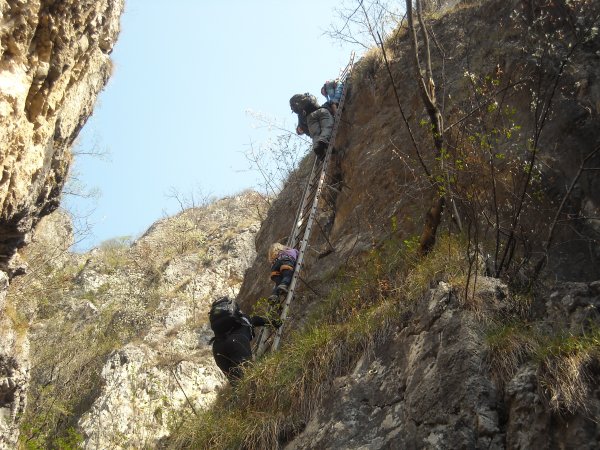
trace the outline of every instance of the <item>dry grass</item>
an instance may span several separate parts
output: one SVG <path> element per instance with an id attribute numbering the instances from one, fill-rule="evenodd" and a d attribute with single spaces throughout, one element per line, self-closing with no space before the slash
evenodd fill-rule
<path id="1" fill-rule="evenodd" d="M 5 306 L 3 313 L 6 318 L 11 322 L 12 326 L 10 327 L 15 331 L 18 338 L 20 340 L 24 339 L 29 329 L 29 322 L 25 316 L 19 312 L 15 306 L 12 301 L 8 301 Z"/>
<path id="2" fill-rule="evenodd" d="M 539 373 L 540 384 L 548 398 L 551 408 L 556 411 L 568 411 L 572 413 L 578 411 L 589 414 L 590 410 L 589 405 L 592 400 L 590 393 L 592 388 L 598 384 L 598 369 L 600 365 L 600 328 L 595 328 L 579 336 L 569 335 L 553 339 L 549 344 L 541 347 L 538 351 L 538 356 L 540 360 Z"/>
<path id="3" fill-rule="evenodd" d="M 490 351 L 488 363 L 492 374 L 499 384 L 503 385 L 513 377 L 522 363 L 530 358 L 535 352 L 538 347 L 537 339 L 530 327 L 523 323 L 515 322 L 514 323 L 500 324 L 490 331 L 487 336 L 487 341 Z"/>
<path id="4" fill-rule="evenodd" d="M 189 417 L 177 426 L 178 430 L 171 443 L 174 448 L 238 448 L 253 449 L 276 448 L 290 436 L 295 434 L 308 420 L 317 407 L 333 379 L 350 371 L 362 355 L 370 352 L 375 345 L 385 340 L 393 330 L 392 324 L 398 322 L 403 311 L 400 305 L 400 297 L 393 295 L 381 296 L 381 279 L 372 276 L 374 271 L 383 275 L 386 270 L 374 263 L 379 259 L 374 255 L 369 255 L 370 268 L 361 276 L 354 274 L 352 282 L 346 284 L 348 274 L 338 290 L 334 290 L 321 309 L 310 321 L 306 328 L 293 333 L 279 352 L 269 355 L 247 368 L 243 379 L 234 391 L 230 389 L 222 392 L 215 406 L 198 418 Z M 365 300 L 347 303 L 353 295 Z M 374 299 L 367 301 L 366 295 L 373 295 Z M 370 286 L 360 286 L 369 281 Z"/>
<path id="5" fill-rule="evenodd" d="M 524 322 L 515 322 L 498 326 L 487 335 L 487 342 L 490 348 L 489 364 L 492 373 L 501 385 L 510 380 L 525 361 L 536 361 L 538 368 L 538 381 L 551 409 L 558 412 L 582 413 L 588 415 L 591 411 L 590 402 L 594 401 L 591 391 L 598 381 L 598 369 L 600 365 L 600 329 L 595 328 L 581 335 L 566 334 L 557 336 L 548 332 L 543 333 L 534 328 L 535 324 L 528 324 Z"/>
<path id="6" fill-rule="evenodd" d="M 587 352 L 577 354 L 548 359 L 544 361 L 541 367 L 540 380 L 540 384 L 548 397 L 549 404 L 553 410 L 557 411 L 566 410 L 572 413 L 579 411 L 589 413 L 588 405 L 590 397 L 590 388 L 593 382 L 593 378 L 590 372 L 589 368 L 593 361 L 598 359 L 594 356 Z"/>
<path id="7" fill-rule="evenodd" d="M 455 288 L 459 288 L 463 285 L 467 271 L 467 261 L 464 249 L 465 247 L 464 243 L 455 237 L 446 235 L 440 236 L 434 249 L 425 257 L 418 260 L 416 256 L 412 256 L 412 267 L 409 271 L 403 283 L 403 290 L 408 300 L 415 301 L 419 299 L 430 288 L 436 285 L 441 281 L 448 283 Z"/>
<path id="8" fill-rule="evenodd" d="M 380 48 L 376 47 L 373 47 L 365 52 L 363 56 L 354 66 L 351 77 L 351 82 L 354 90 L 357 91 L 365 87 L 373 91 L 374 87 L 374 81 L 376 76 L 379 72 L 384 62 L 382 53 Z"/>

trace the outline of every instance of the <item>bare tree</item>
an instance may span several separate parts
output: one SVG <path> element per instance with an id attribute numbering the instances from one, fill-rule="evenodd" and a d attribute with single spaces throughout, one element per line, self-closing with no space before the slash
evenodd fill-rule
<path id="1" fill-rule="evenodd" d="M 526 265 L 534 252 L 539 250 L 541 235 L 546 235 L 545 255 L 561 223 L 560 216 L 572 189 L 565 193 L 554 219 L 549 226 L 532 219 L 543 212 L 542 167 L 545 160 L 542 156 L 541 138 L 553 112 L 554 99 L 565 87 L 562 79 L 577 52 L 598 33 L 598 11 L 586 0 L 548 3 L 533 1 L 512 13 L 511 20 L 523 29 L 523 71 L 505 74 L 499 63 L 495 69 L 472 67 L 466 58 L 465 80 L 470 86 L 470 106 L 462 100 L 453 100 L 451 110 L 446 112 L 446 52 L 438 41 L 424 11 L 442 7 L 442 1 L 406 0 L 406 21 L 399 21 L 394 34 L 389 30 L 384 31 L 382 3 L 356 0 L 349 9 L 344 3 L 341 25 L 332 29 L 330 35 L 339 39 L 365 45 L 369 40 L 377 45 L 417 162 L 435 193 L 433 204 L 427 212 L 420 240 L 420 251 L 424 255 L 433 247 L 444 209 L 450 208 L 458 230 L 463 230 L 461 217 L 468 222 L 469 260 L 477 266 L 481 254 L 488 252 L 491 265 L 490 274 L 501 276 L 513 273 Z M 403 108 L 396 79 L 393 56 L 401 38 L 410 45 L 410 68 L 417 85 L 419 96 L 428 117 L 428 124 L 435 151 L 431 156 L 421 149 L 425 144 L 417 138 Z M 517 110 L 510 102 L 516 95 L 518 104 L 529 93 L 532 111 Z M 573 183 L 591 168 L 582 165 Z M 533 126 L 520 130 L 518 118 Z M 483 249 L 493 241 L 491 252 Z"/>
<path id="2" fill-rule="evenodd" d="M 335 11 L 336 19 L 324 33 L 335 40 L 356 45 L 365 49 L 371 48 L 376 39 L 377 34 L 385 36 L 397 28 L 403 17 L 403 13 L 395 2 L 383 0 L 356 0 L 352 1 L 344 1 Z"/>
<path id="3" fill-rule="evenodd" d="M 310 142 L 305 136 L 301 136 L 289 130 L 275 119 L 264 114 L 248 110 L 248 114 L 256 120 L 257 126 L 265 128 L 270 132 L 278 132 L 274 137 L 270 137 L 260 143 L 250 143 L 244 154 L 249 164 L 248 170 L 256 171 L 260 175 L 261 181 L 259 187 L 264 199 L 268 204 L 280 191 L 285 183 L 295 183 L 300 182 L 293 175 L 310 146 Z"/>

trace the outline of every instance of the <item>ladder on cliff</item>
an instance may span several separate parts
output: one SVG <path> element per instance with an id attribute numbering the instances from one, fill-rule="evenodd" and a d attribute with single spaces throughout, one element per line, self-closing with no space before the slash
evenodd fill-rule
<path id="1" fill-rule="evenodd" d="M 293 229 L 287 241 L 287 246 L 298 249 L 299 253 L 296 263 L 293 276 L 283 303 L 281 307 L 280 319 L 282 324 L 273 335 L 273 331 L 265 327 L 261 331 L 256 352 L 258 358 L 266 352 L 270 342 L 271 351 L 276 351 L 279 347 L 283 329 L 288 313 L 305 260 L 306 251 L 308 250 L 312 229 L 315 222 L 321 196 L 324 187 L 330 160 L 341 118 L 349 84 L 349 80 L 354 64 L 355 53 L 352 52 L 349 63 L 341 72 L 338 78 L 344 85 L 334 120 L 334 125 L 325 156 L 321 159 L 315 156 L 311 172 L 304 190 L 302 199 L 296 213 Z"/>

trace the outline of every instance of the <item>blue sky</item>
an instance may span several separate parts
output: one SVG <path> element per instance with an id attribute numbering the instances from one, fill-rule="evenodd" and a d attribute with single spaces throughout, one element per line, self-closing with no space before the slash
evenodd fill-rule
<path id="1" fill-rule="evenodd" d="M 108 158 L 77 157 L 74 169 L 81 181 L 90 188 L 99 188 L 101 195 L 97 201 L 85 200 L 66 196 L 64 204 L 78 215 L 85 215 L 93 225 L 92 233 L 75 247 L 83 251 L 109 238 L 121 236 L 138 236 L 160 217 L 179 211 L 177 201 L 167 195 L 172 188 L 184 194 L 198 191 L 218 197 L 226 196 L 257 185 L 259 177 L 256 172 L 248 170 L 249 162 L 243 155 L 251 143 L 258 144 L 269 135 L 246 110 L 254 110 L 279 119 L 292 131 L 296 121 L 289 108 L 288 101 L 293 94 L 307 91 L 319 95 L 320 87 L 326 79 L 335 77 L 348 60 L 351 48 L 322 35 L 332 21 L 334 7 L 340 5 L 338 0 L 309 0 L 301 2 L 263 0 L 250 2 L 239 0 L 220 1 L 176 0 L 169 2 L 154 0 L 127 0 L 121 23 L 121 34 L 112 55 L 115 65 L 114 73 L 79 139 L 78 151 L 86 152 L 95 147 L 109 151 Z"/>

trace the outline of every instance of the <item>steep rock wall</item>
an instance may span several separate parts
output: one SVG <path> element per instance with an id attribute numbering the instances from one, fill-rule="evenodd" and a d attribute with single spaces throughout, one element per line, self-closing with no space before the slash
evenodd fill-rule
<path id="1" fill-rule="evenodd" d="M 313 248 L 319 256 L 308 260 L 305 275 L 315 283 L 327 273 L 345 263 L 348 257 L 370 248 L 397 229 L 404 239 L 420 232 L 426 209 L 433 195 L 424 177 L 396 102 L 392 85 L 380 56 L 363 58 L 357 65 L 339 132 L 328 183 L 340 190 L 339 194 L 328 189 Z M 469 79 L 465 74 L 475 70 L 483 76 L 493 74 L 500 68 L 505 79 L 522 82 L 537 62 L 524 48 L 529 42 L 512 11 L 523 11 L 520 2 L 489 1 L 461 7 L 434 22 L 432 28 L 445 53 L 445 59 L 433 58 L 435 80 L 445 80 L 445 109 L 453 119 L 452 111 L 470 112 L 463 107 L 472 90 Z M 600 39 L 597 34 L 594 39 L 579 48 L 562 77 L 559 89 L 554 98 L 552 112 L 541 136 L 542 160 L 545 193 L 555 203 L 542 213 L 524 211 L 526 224 L 548 223 L 584 157 L 598 145 L 600 138 Z M 566 245 L 558 248 L 549 273 L 561 279 L 587 281 L 600 278 L 599 247 L 598 240 L 578 242 L 577 236 L 584 228 L 597 229 L 600 200 L 600 180 L 590 172 L 577 184 L 576 195 L 570 196 L 570 211 L 579 218 L 584 210 L 591 219 L 576 222 L 563 236 Z M 399 33 L 398 38 L 391 42 L 391 68 L 404 110 L 427 163 L 433 166 L 435 159 L 430 136 L 422 123 L 429 121 L 413 76 L 410 44 L 406 33 Z M 278 198 L 257 237 L 257 252 L 263 256 L 271 242 L 284 240 L 292 230 L 293 215 L 312 161 L 306 158 Z M 534 127 L 531 111 L 531 93 L 528 87 L 515 89 L 510 96 L 510 104 L 516 111 L 514 121 L 520 125 L 522 159 L 526 158 L 526 141 Z M 263 258 L 252 266 L 240 293 L 241 301 L 252 303 L 260 295 L 268 295 L 268 266 Z M 588 166 L 597 167 L 600 161 L 597 153 Z M 538 245 L 542 238 L 542 231 L 532 241 Z M 328 243 L 319 236 L 326 229 Z"/>
<path id="2" fill-rule="evenodd" d="M 593 448 L 598 441 L 598 426 L 582 413 L 561 415 L 551 411 L 534 368 L 525 364 L 504 388 L 497 385 L 486 368 L 485 339 L 474 316 L 458 307 L 456 299 L 440 286 L 417 306 L 411 321 L 373 355 L 365 355 L 352 374 L 337 380 L 301 436 L 287 444 L 289 448 L 546 448 Z M 346 266 L 348 262 L 391 236 L 408 240 L 420 231 L 425 210 L 434 195 L 423 178 L 408 132 L 400 116 L 389 77 L 381 57 L 370 55 L 357 65 L 333 158 L 333 168 L 328 181 L 341 192 L 330 191 L 314 233 L 299 292 L 291 308 L 292 326 L 301 324 L 303 318 L 328 292 L 327 278 Z M 443 97 L 445 110 L 454 120 L 470 110 L 464 107 L 472 90 L 468 75 L 475 71 L 483 77 L 501 71 L 512 82 L 529 79 L 539 61 L 519 20 L 533 13 L 522 2 L 488 1 L 466 3 L 431 23 L 439 49 L 434 50 L 434 79 L 445 81 L 438 94 Z M 537 230 L 536 224 L 548 224 L 584 157 L 600 144 L 600 42 L 597 34 L 574 52 L 553 99 L 553 107 L 541 137 L 542 191 L 552 203 L 542 211 L 523 211 L 525 226 Z M 571 320 L 562 329 L 580 331 L 582 323 L 600 324 L 595 308 L 600 253 L 597 239 L 578 240 L 584 234 L 595 236 L 600 195 L 599 178 L 588 173 L 577 185 L 576 194 L 568 198 L 569 210 L 579 220 L 560 232 L 565 245 L 554 247 L 546 274 L 552 279 L 588 281 L 574 290 L 587 292 L 585 301 L 573 299 L 573 294 L 561 294 L 567 287 L 556 287 L 548 308 Z M 291 213 L 299 203 L 301 192 L 296 181 L 306 179 L 312 155 L 306 159 L 280 195 L 256 238 L 259 258 L 248 271 L 238 298 L 248 307 L 270 292 L 269 268 L 264 255 L 271 242 L 283 242 L 293 227 Z M 428 164 L 436 164 L 427 127 L 428 118 L 415 83 L 408 34 L 400 32 L 387 44 L 391 70 L 414 135 Z M 522 133 L 521 158 L 527 159 L 526 140 L 535 127 L 530 86 L 512 93 L 509 100 Z M 541 246 L 546 232 L 538 231 L 531 240 L 533 247 Z M 552 61 L 549 73 L 555 73 L 561 61 Z M 598 167 L 600 157 L 597 153 L 589 167 Z M 537 318 L 553 322 L 546 311 Z M 592 403 L 597 404 L 597 392 L 589 392 Z M 579 314 L 585 310 L 593 314 L 583 320 Z M 588 17 L 595 17 L 598 8 L 591 8 Z M 600 412 L 595 406 L 590 417 L 597 417 Z M 530 428 L 532 416 L 536 425 Z"/>
<path id="3" fill-rule="evenodd" d="M 436 288 L 431 290 L 392 340 L 365 355 L 349 375 L 336 379 L 322 406 L 299 436 L 288 445 L 285 449 L 328 448 L 395 449 L 400 448 L 549 449 L 562 448 L 595 449 L 600 437 L 600 428 L 589 417 L 600 417 L 600 392 L 596 389 L 585 393 L 593 405 L 587 418 L 581 414 L 558 414 L 550 412 L 534 364 L 524 364 L 503 388 L 491 379 L 488 370 L 489 352 L 482 325 L 472 312 L 466 312 L 460 306 L 455 293 L 443 282 Z M 598 322 L 600 318 L 594 311 L 600 304 L 600 282 L 558 284 L 549 291 L 546 303 L 540 308 L 538 318 L 547 318 L 548 311 L 557 322 L 570 322 L 569 330 L 576 333 L 584 318 Z M 501 309 L 507 298 L 506 286 L 495 279 L 481 279 L 478 295 L 485 299 L 488 307 Z"/>
<path id="4" fill-rule="evenodd" d="M 161 292 L 156 310 L 152 315 L 146 331 L 135 340 L 112 354 L 102 369 L 102 387 L 97 398 L 79 421 L 79 427 L 84 437 L 83 447 L 87 449 L 103 449 L 154 448 L 176 428 L 177 418 L 184 411 L 201 411 L 213 402 L 219 387 L 225 384 L 225 378 L 215 363 L 208 342 L 213 334 L 207 322 L 207 313 L 213 300 L 223 295 L 236 296 L 245 270 L 255 258 L 254 239 L 259 227 L 259 218 L 254 214 L 262 200 L 256 193 L 247 192 L 237 196 L 220 200 L 206 207 L 187 210 L 177 216 L 165 219 L 153 225 L 134 247 L 158 248 L 165 246 L 173 248 L 186 239 L 178 233 L 177 220 L 187 218 L 198 227 L 196 250 L 174 256 L 161 269 L 161 278 L 157 290 Z M 98 285 L 92 263 L 81 275 L 88 285 Z M 131 283 L 131 271 L 127 270 L 117 275 L 124 284 Z M 128 302 L 127 297 L 119 299 L 109 291 L 107 295 L 117 302 Z M 113 274 L 112 280 L 102 282 L 114 285 L 116 280 Z M 138 279 L 137 284 L 143 283 L 143 276 Z"/>
<path id="5" fill-rule="evenodd" d="M 110 54 L 119 31 L 119 18 L 123 8 L 123 0 L 82 1 L 20 0 L 0 1 L 0 160 L 2 167 L 0 178 L 0 266 L 2 282 L 2 300 L 10 277 L 21 271 L 16 251 L 26 243 L 32 229 L 41 217 L 56 209 L 71 160 L 70 147 L 92 111 L 97 95 L 107 82 L 111 72 Z M 0 301 L 0 422 L 0 448 L 12 445 L 16 439 L 16 423 L 25 406 L 28 372 L 27 339 L 23 332 L 14 329 L 11 318 L 7 318 L 5 301 Z"/>
<path id="6" fill-rule="evenodd" d="M 208 341 L 213 335 L 207 323 L 207 311 L 212 300 L 223 295 L 236 296 L 244 271 L 256 257 L 254 239 L 260 225 L 259 212 L 264 208 L 264 199 L 256 193 L 250 191 L 179 212 L 155 223 L 136 241 L 120 238 L 107 241 L 86 254 L 68 253 L 72 226 L 60 209 L 42 219 L 23 255 L 32 270 L 12 282 L 10 298 L 29 306 L 31 358 L 30 398 L 22 422 L 20 443 L 43 448 L 66 444 L 91 449 L 154 448 L 177 427 L 177 421 L 188 413 L 199 412 L 212 403 L 225 378 L 215 364 Z"/>

